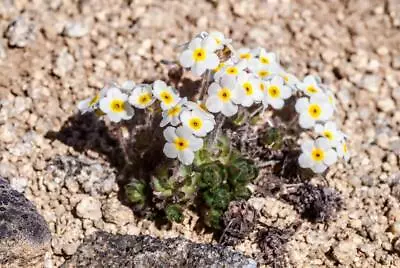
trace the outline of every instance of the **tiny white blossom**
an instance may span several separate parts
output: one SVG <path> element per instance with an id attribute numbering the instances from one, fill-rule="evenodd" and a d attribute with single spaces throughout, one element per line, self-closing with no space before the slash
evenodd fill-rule
<path id="1" fill-rule="evenodd" d="M 240 74 L 243 73 L 245 68 L 246 68 L 246 64 L 243 62 L 239 62 L 235 64 L 233 63 L 227 63 L 219 70 L 215 73 L 214 78 L 216 80 L 220 80 L 223 76 L 227 76 L 236 77 Z"/>
<path id="2" fill-rule="evenodd" d="M 120 87 L 121 91 L 128 94 L 132 92 L 135 87 L 135 82 L 131 80 L 127 80 L 122 83 Z"/>
<path id="3" fill-rule="evenodd" d="M 298 88 L 303 91 L 306 95 L 311 96 L 319 93 L 323 93 L 323 91 L 321 87 L 319 85 L 318 80 L 315 76 L 309 75 L 304 78 L 303 82 L 299 82 L 297 85 Z"/>
<path id="4" fill-rule="evenodd" d="M 340 141 L 336 147 L 336 151 L 339 157 L 345 159 L 343 160 L 348 161 L 350 159 L 350 155 L 348 149 L 347 144 L 344 138 L 341 142 Z"/>
<path id="5" fill-rule="evenodd" d="M 239 75 L 237 79 L 238 91 L 238 99 L 240 102 L 240 104 L 246 107 L 250 107 L 255 101 L 260 101 L 263 99 L 263 95 L 261 91 L 256 87 L 260 85 L 258 83 L 258 79 L 252 75 L 244 72 Z"/>
<path id="6" fill-rule="evenodd" d="M 313 127 L 317 121 L 327 121 L 332 117 L 333 113 L 333 109 L 332 107 L 321 94 L 316 94 L 309 99 L 305 97 L 298 99 L 295 105 L 295 109 L 300 115 L 299 119 L 299 123 L 302 128 L 308 129 Z"/>
<path id="7" fill-rule="evenodd" d="M 134 88 L 132 93 L 129 97 L 129 102 L 135 107 L 141 109 L 143 109 L 151 105 L 155 100 L 153 96 L 151 86 L 147 85 L 148 86 L 142 85 L 144 86 L 138 86 Z"/>
<path id="8" fill-rule="evenodd" d="M 207 70 L 212 70 L 216 68 L 220 62 L 218 57 L 215 53 L 216 47 L 216 43 L 213 37 L 206 37 L 205 39 L 197 38 L 193 39 L 189 44 L 187 49 L 181 54 L 179 60 L 181 65 L 186 68 L 191 68 L 191 71 L 196 75 L 201 75 Z"/>
<path id="9" fill-rule="evenodd" d="M 238 96 L 237 83 L 235 78 L 228 76 L 224 76 L 219 83 L 213 82 L 208 89 L 208 97 L 206 101 L 206 106 L 209 111 L 213 113 L 221 112 L 224 115 L 229 117 L 237 113 L 238 109 L 237 104 L 239 103 Z"/>
<path id="10" fill-rule="evenodd" d="M 77 106 L 81 113 L 84 114 L 88 112 L 92 112 L 99 108 L 99 104 L 100 100 L 101 99 L 105 96 L 106 96 L 107 91 L 111 88 L 108 87 L 104 87 L 100 92 L 93 97 L 90 97 L 79 102 Z"/>
<path id="11" fill-rule="evenodd" d="M 110 119 L 111 121 L 115 122 L 119 122 L 123 119 L 124 120 L 128 120 L 134 116 L 134 110 L 128 102 L 128 98 L 127 94 L 123 93 L 117 88 L 112 88 L 107 91 L 106 96 L 101 99 L 99 107 Z"/>
<path id="12" fill-rule="evenodd" d="M 284 84 L 284 80 L 282 77 L 278 76 L 274 76 L 271 80 L 266 82 L 266 88 L 264 97 L 263 102 L 264 107 L 267 107 L 269 103 L 274 109 L 280 109 L 282 108 L 284 104 L 284 100 L 289 98 L 291 95 L 291 90 L 289 87 Z"/>
<path id="13" fill-rule="evenodd" d="M 205 117 L 203 117 L 202 113 L 199 112 L 195 110 L 191 111 L 186 110 L 181 113 L 180 118 L 182 124 L 192 131 L 192 133 L 199 137 L 203 137 L 207 135 L 214 127 L 214 120 L 211 120 Z"/>
<path id="14" fill-rule="evenodd" d="M 186 104 L 188 98 L 184 97 L 174 106 L 168 109 L 169 110 L 164 110 L 162 113 L 162 121 L 160 122 L 160 126 L 163 127 L 170 123 L 172 126 L 176 126 L 180 124 L 181 122 L 179 117 L 181 113 L 184 109 L 184 105 Z"/>
<path id="15" fill-rule="evenodd" d="M 161 102 L 161 107 L 163 110 L 167 110 L 173 107 L 179 102 L 181 98 L 175 93 L 171 87 L 167 86 L 167 84 L 160 80 L 158 80 L 153 83 L 153 93 L 157 99 Z"/>
<path id="16" fill-rule="evenodd" d="M 249 66 L 249 70 L 255 75 L 262 79 L 266 80 L 269 79 L 274 76 L 279 74 L 281 71 L 281 67 L 275 64 L 264 65 L 258 62 L 255 62 Z"/>
<path id="17" fill-rule="evenodd" d="M 254 59 L 254 55 L 253 51 L 248 48 L 240 48 L 236 53 L 236 57 L 247 66 L 249 66 L 252 59 Z"/>
<path id="18" fill-rule="evenodd" d="M 199 113 L 204 117 L 208 119 L 213 121 L 215 124 L 214 115 L 209 112 L 208 112 L 207 108 L 204 103 L 200 102 L 200 101 L 196 103 L 196 102 L 189 101 L 185 103 L 185 106 L 189 109 L 187 110 L 195 111 Z"/>
<path id="19" fill-rule="evenodd" d="M 321 173 L 325 171 L 327 167 L 333 164 L 337 161 L 337 153 L 331 147 L 328 140 L 325 138 L 319 138 L 315 141 L 311 140 L 307 140 L 303 142 L 301 146 L 302 152 L 298 160 L 299 164 L 302 168 L 308 168 L 312 169 L 316 173 Z"/>
<path id="20" fill-rule="evenodd" d="M 217 50 L 221 49 L 226 45 L 230 43 L 233 40 L 225 38 L 224 34 L 222 32 L 214 31 L 209 33 L 209 37 L 211 37 L 215 42 L 216 48 Z"/>
<path id="21" fill-rule="evenodd" d="M 164 136 L 167 142 L 164 146 L 163 151 L 165 155 L 169 158 L 177 158 L 185 165 L 189 165 L 193 163 L 194 157 L 194 153 L 203 147 L 203 140 L 192 135 L 191 131 L 185 127 L 181 126 L 177 128 L 169 126 L 164 131 Z"/>
<path id="22" fill-rule="evenodd" d="M 331 146 L 331 147 L 335 147 L 344 139 L 343 135 L 337 128 L 336 124 L 331 121 L 329 121 L 324 124 L 316 124 L 315 127 L 315 132 L 320 135 L 326 138 L 329 142 Z"/>
<path id="23" fill-rule="evenodd" d="M 267 52 L 264 48 L 258 48 L 255 51 L 255 55 L 256 53 L 257 57 L 252 59 L 251 61 L 251 65 L 255 64 L 268 65 L 277 65 L 277 58 L 276 54 L 271 52 Z"/>

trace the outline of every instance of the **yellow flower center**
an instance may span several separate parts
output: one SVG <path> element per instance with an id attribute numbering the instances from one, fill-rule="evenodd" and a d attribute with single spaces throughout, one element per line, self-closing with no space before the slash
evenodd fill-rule
<path id="1" fill-rule="evenodd" d="M 113 112 L 118 113 L 123 112 L 125 108 L 125 104 L 123 100 L 119 99 L 115 99 L 110 102 L 110 107 Z"/>
<path id="2" fill-rule="evenodd" d="M 89 103 L 89 107 L 91 107 L 95 105 L 99 100 L 100 98 L 99 94 L 98 94 L 92 98 Z"/>
<path id="3" fill-rule="evenodd" d="M 171 104 L 174 100 L 174 99 L 171 93 L 167 91 L 163 91 L 160 95 L 161 100 L 166 104 L 168 105 Z"/>
<path id="4" fill-rule="evenodd" d="M 239 57 L 242 59 L 250 59 L 251 58 L 251 54 L 249 53 L 242 53 L 242 55 L 241 53 Z"/>
<path id="5" fill-rule="evenodd" d="M 177 150 L 182 151 L 189 147 L 189 141 L 181 137 L 177 137 L 174 141 L 174 144 Z"/>
<path id="6" fill-rule="evenodd" d="M 282 77 L 287 84 L 289 81 L 289 76 L 287 75 L 283 75 Z"/>
<path id="7" fill-rule="evenodd" d="M 194 61 L 198 62 L 203 61 L 206 59 L 206 51 L 202 48 L 196 48 L 193 52 L 192 58 L 193 56 Z"/>
<path id="8" fill-rule="evenodd" d="M 323 134 L 327 139 L 332 140 L 334 139 L 334 136 L 332 132 L 330 131 L 324 131 Z"/>
<path id="9" fill-rule="evenodd" d="M 222 69 L 225 65 L 225 64 L 226 63 L 223 62 L 219 63 L 219 65 L 214 69 L 212 70 L 215 72 L 217 72 Z"/>
<path id="10" fill-rule="evenodd" d="M 329 103 L 332 104 L 334 103 L 334 97 L 330 95 L 328 98 Z"/>
<path id="11" fill-rule="evenodd" d="M 347 144 L 345 143 L 343 143 L 343 152 L 346 153 L 348 152 Z"/>
<path id="12" fill-rule="evenodd" d="M 269 96 L 273 97 L 271 98 L 276 98 L 280 97 L 281 94 L 280 89 L 278 86 L 273 85 L 268 88 L 268 92 Z"/>
<path id="13" fill-rule="evenodd" d="M 259 85 L 260 90 L 263 92 L 265 91 L 265 87 L 264 83 L 261 82 Z"/>
<path id="14" fill-rule="evenodd" d="M 323 150 L 319 148 L 314 148 L 312 151 L 311 156 L 313 160 L 317 162 L 321 162 L 325 158 L 325 154 Z"/>
<path id="15" fill-rule="evenodd" d="M 269 64 L 270 62 L 268 58 L 264 57 L 260 57 L 260 59 L 259 59 L 262 64 Z"/>
<path id="16" fill-rule="evenodd" d="M 181 110 L 181 107 L 179 106 L 176 106 L 172 107 L 172 108 L 168 110 L 167 114 L 169 115 L 167 116 L 174 117 L 178 116 Z"/>
<path id="17" fill-rule="evenodd" d="M 317 88 L 316 88 L 312 85 L 311 85 L 307 87 L 306 90 L 308 93 L 313 94 L 317 93 L 318 92 Z"/>
<path id="18" fill-rule="evenodd" d="M 218 38 L 215 38 L 215 40 L 217 44 L 218 45 L 219 45 L 223 42 Z"/>
<path id="19" fill-rule="evenodd" d="M 219 90 L 218 95 L 219 99 L 223 102 L 228 102 L 231 98 L 231 91 L 227 88 L 223 88 Z"/>
<path id="20" fill-rule="evenodd" d="M 139 96 L 138 101 L 139 104 L 142 105 L 147 105 L 151 100 L 151 95 L 148 93 L 143 93 L 143 94 Z"/>
<path id="21" fill-rule="evenodd" d="M 258 73 L 258 75 L 262 78 L 266 77 L 266 76 L 270 75 L 270 72 L 266 70 L 260 70 Z"/>
<path id="22" fill-rule="evenodd" d="M 229 66 L 226 70 L 226 73 L 232 75 L 236 75 L 238 74 L 238 70 L 237 67 L 233 66 L 230 67 Z"/>
<path id="23" fill-rule="evenodd" d="M 315 119 L 318 119 L 320 116 L 322 112 L 321 107 L 317 104 L 311 104 L 308 109 L 308 112 L 311 117 Z"/>
<path id="24" fill-rule="evenodd" d="M 254 93 L 252 84 L 249 82 L 247 82 L 243 84 L 242 87 L 244 88 L 246 95 L 251 96 L 249 95 L 253 95 L 253 93 Z"/>
<path id="25" fill-rule="evenodd" d="M 199 103 L 198 105 L 200 109 L 206 112 L 207 112 L 207 108 L 205 104 L 206 103 Z"/>
<path id="26" fill-rule="evenodd" d="M 203 121 L 199 118 L 198 117 L 194 117 L 189 120 L 189 127 L 193 129 L 194 130 L 199 130 L 201 129 L 203 125 Z"/>

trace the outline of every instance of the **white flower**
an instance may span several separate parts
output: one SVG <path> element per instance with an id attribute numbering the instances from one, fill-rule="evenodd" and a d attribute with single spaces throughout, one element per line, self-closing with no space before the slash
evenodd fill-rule
<path id="1" fill-rule="evenodd" d="M 333 113 L 333 109 L 332 107 L 321 94 L 316 94 L 309 99 L 305 97 L 298 99 L 295 106 L 296 111 L 300 114 L 299 123 L 301 127 L 306 129 L 311 128 L 315 125 L 316 121 L 327 121 L 332 117 Z"/>
<path id="2" fill-rule="evenodd" d="M 225 46 L 224 45 L 231 43 L 231 39 L 226 39 L 223 33 L 216 31 L 214 31 L 209 33 L 209 37 L 210 37 L 215 41 L 215 45 L 217 50 L 221 49 Z"/>
<path id="3" fill-rule="evenodd" d="M 219 70 L 215 73 L 214 78 L 216 80 L 220 80 L 222 77 L 227 75 L 232 77 L 236 77 L 240 74 L 243 73 L 245 68 L 246 68 L 246 64 L 244 62 L 240 62 L 235 64 L 231 63 L 227 63 Z"/>
<path id="4" fill-rule="evenodd" d="M 148 84 L 148 86 L 139 86 L 133 89 L 131 96 L 129 96 L 129 101 L 134 107 L 138 108 L 143 109 L 151 105 L 155 100 L 153 97 L 151 88 Z"/>
<path id="5" fill-rule="evenodd" d="M 282 77 L 287 85 L 289 86 L 294 90 L 298 89 L 297 88 L 296 85 L 300 82 L 298 78 L 294 75 L 287 72 L 281 67 L 280 68 L 278 72 L 278 75 Z"/>
<path id="6" fill-rule="evenodd" d="M 205 104 L 199 101 L 198 103 L 190 101 L 189 101 L 185 103 L 185 106 L 190 110 L 191 110 L 195 111 L 199 113 L 204 117 L 208 119 L 213 121 L 215 125 L 214 115 L 208 112 L 206 107 Z"/>
<path id="7" fill-rule="evenodd" d="M 327 167 L 333 164 L 337 161 L 337 153 L 331 147 L 328 140 L 325 138 L 319 138 L 315 141 L 309 140 L 304 141 L 301 146 L 302 152 L 298 160 L 299 164 L 302 168 L 310 168 L 317 173 L 321 173 L 325 171 Z"/>
<path id="8" fill-rule="evenodd" d="M 132 92 L 132 91 L 135 87 L 135 82 L 131 80 L 126 80 L 128 81 L 123 82 L 120 87 L 123 92 L 128 94 Z"/>
<path id="9" fill-rule="evenodd" d="M 204 39 L 196 38 L 192 40 L 189 44 L 188 48 L 181 54 L 179 60 L 181 65 L 186 68 L 190 68 L 193 73 L 197 75 L 202 75 L 207 69 L 211 70 L 216 68 L 219 63 L 219 58 L 214 52 L 216 48 L 216 44 L 215 40 L 211 37 L 207 37 Z"/>
<path id="10" fill-rule="evenodd" d="M 255 101 L 260 101 L 263 99 L 263 95 L 261 91 L 256 87 L 260 85 L 258 83 L 258 79 L 250 74 L 244 72 L 239 75 L 237 79 L 238 89 L 238 100 L 240 100 L 240 104 L 246 107 L 250 107 Z"/>
<path id="11" fill-rule="evenodd" d="M 336 151 L 339 157 L 345 159 L 343 160 L 348 161 L 350 159 L 350 155 L 348 149 L 347 144 L 344 138 L 341 142 L 340 141 L 336 147 Z"/>
<path id="12" fill-rule="evenodd" d="M 303 82 L 299 82 L 297 85 L 298 88 L 303 91 L 306 95 L 311 96 L 323 92 L 322 88 L 319 85 L 318 81 L 316 77 L 311 75 L 309 75 L 304 78 Z"/>
<path id="13" fill-rule="evenodd" d="M 270 78 L 275 75 L 278 75 L 281 71 L 280 66 L 273 64 L 265 65 L 258 62 L 256 62 L 249 65 L 249 67 L 250 71 L 254 74 L 258 76 L 260 78 L 265 80 Z"/>
<path id="14" fill-rule="evenodd" d="M 269 103 L 274 109 L 280 109 L 283 107 L 284 103 L 284 99 L 288 99 L 291 95 L 291 90 L 288 86 L 284 85 L 284 80 L 282 77 L 278 76 L 274 76 L 270 81 L 267 81 L 266 85 L 265 96 L 263 100 L 263 103 L 264 107 L 267 107 Z"/>
<path id="15" fill-rule="evenodd" d="M 162 113 L 162 121 L 160 122 L 160 126 L 163 127 L 170 123 L 172 126 L 176 126 L 180 124 L 181 122 L 179 118 L 179 117 L 181 113 L 184 109 L 183 105 L 186 104 L 188 98 L 184 97 L 174 106 L 167 110 L 164 110 Z"/>
<path id="16" fill-rule="evenodd" d="M 173 91 L 171 87 L 167 86 L 166 83 L 160 80 L 158 80 L 154 82 L 153 87 L 153 93 L 158 100 L 160 100 L 162 109 L 167 110 L 171 108 L 177 104 L 180 100 L 180 97 Z"/>
<path id="17" fill-rule="evenodd" d="M 338 130 L 336 125 L 334 122 L 330 121 L 323 124 L 325 125 L 320 124 L 316 124 L 315 127 L 315 132 L 320 135 L 326 138 L 329 142 L 331 146 L 332 147 L 336 147 L 344 138 L 342 133 Z"/>
<path id="18" fill-rule="evenodd" d="M 81 113 L 84 114 L 88 112 L 91 112 L 99 108 L 99 103 L 100 99 L 104 97 L 109 89 L 111 88 L 107 87 L 104 87 L 100 92 L 93 97 L 90 97 L 86 99 L 79 102 L 77 106 Z"/>
<path id="19" fill-rule="evenodd" d="M 106 96 L 100 100 L 100 109 L 109 117 L 111 121 L 120 123 L 121 119 L 126 120 L 132 118 L 134 114 L 134 110 L 127 101 L 128 100 L 128 96 L 120 91 L 120 89 L 116 88 L 112 88 L 107 91 Z"/>
<path id="20" fill-rule="evenodd" d="M 258 63 L 262 65 L 277 65 L 277 59 L 276 54 L 271 52 L 267 52 L 264 48 L 258 48 L 254 51 L 256 51 L 257 58 L 255 58 L 251 60 L 251 64 L 258 64 Z"/>
<path id="21" fill-rule="evenodd" d="M 248 48 L 242 48 L 238 50 L 236 54 L 237 58 L 242 62 L 244 62 L 247 67 L 253 58 L 254 60 L 254 52 L 252 51 Z"/>
<path id="22" fill-rule="evenodd" d="M 213 113 L 220 112 L 226 116 L 231 116 L 237 113 L 238 109 L 236 104 L 239 103 L 238 99 L 237 86 L 236 79 L 229 76 L 224 76 L 219 83 L 215 82 L 210 85 L 208 89 L 208 94 L 209 96 L 206 101 L 206 106 L 209 111 Z"/>
<path id="23" fill-rule="evenodd" d="M 185 165 L 189 165 L 193 162 L 194 158 L 194 152 L 197 151 L 203 147 L 203 140 L 192 135 L 191 131 L 185 127 L 181 126 L 177 128 L 169 126 L 164 131 L 164 136 L 167 141 L 164 147 L 163 151 L 165 155 L 169 158 L 174 158 L 178 157 L 181 163 Z"/>
<path id="24" fill-rule="evenodd" d="M 199 112 L 194 110 L 192 111 L 186 111 L 188 110 L 181 112 L 180 119 L 182 123 L 182 124 L 192 131 L 196 136 L 203 137 L 207 135 L 214 127 L 214 121 L 202 116 L 203 115 Z"/>

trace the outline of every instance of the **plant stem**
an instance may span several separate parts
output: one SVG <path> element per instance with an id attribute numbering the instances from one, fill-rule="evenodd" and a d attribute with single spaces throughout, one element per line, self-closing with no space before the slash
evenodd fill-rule
<path id="1" fill-rule="evenodd" d="M 249 117 L 251 118 L 255 116 L 262 110 L 264 110 L 262 109 L 264 108 L 262 104 L 261 106 L 256 109 L 256 110 L 251 113 Z"/>
<path id="2" fill-rule="evenodd" d="M 211 74 L 210 70 L 207 70 L 204 75 L 202 81 L 200 92 L 198 99 L 199 100 L 201 101 L 203 98 L 205 94 L 208 87 L 209 82 L 210 78 L 210 74 Z"/>
<path id="3" fill-rule="evenodd" d="M 119 128 L 118 135 L 119 140 L 124 156 L 125 161 L 127 165 L 131 165 L 133 164 L 131 160 L 130 159 L 128 151 L 128 145 L 126 141 L 128 140 L 130 135 L 128 130 L 125 126 L 121 124 Z"/>

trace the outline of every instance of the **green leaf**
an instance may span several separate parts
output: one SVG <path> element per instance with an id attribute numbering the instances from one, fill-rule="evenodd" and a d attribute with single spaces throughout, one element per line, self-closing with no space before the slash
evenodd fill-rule
<path id="1" fill-rule="evenodd" d="M 183 220 L 183 215 L 181 206 L 180 206 L 176 204 L 171 204 L 173 205 L 168 205 L 165 210 L 166 216 L 169 221 L 180 222 L 184 221 Z"/>
<path id="2" fill-rule="evenodd" d="M 241 184 L 245 184 L 248 183 L 254 179 L 258 176 L 258 168 L 257 168 L 252 160 L 246 159 L 242 157 L 240 157 L 231 161 L 229 166 L 228 169 L 229 174 L 228 179 L 231 185 Z"/>
<path id="3" fill-rule="evenodd" d="M 283 137 L 281 132 L 279 128 L 269 128 L 266 133 L 262 136 L 261 141 L 264 145 L 268 146 L 273 149 L 276 150 L 278 150 L 282 148 L 283 142 Z"/>
<path id="4" fill-rule="evenodd" d="M 231 194 L 229 191 L 227 186 L 225 185 L 226 186 L 221 186 L 217 188 L 210 189 L 204 192 L 203 193 L 203 198 L 205 202 L 210 208 L 214 208 L 224 210 L 228 207 L 229 203 L 231 200 Z"/>
<path id="5" fill-rule="evenodd" d="M 223 213 L 221 210 L 213 209 L 209 209 L 205 212 L 204 217 L 204 222 L 206 225 L 207 226 L 217 230 L 220 229 L 221 229 L 221 220 Z"/>
<path id="6" fill-rule="evenodd" d="M 126 196 L 129 201 L 133 203 L 137 203 L 144 204 L 144 203 L 146 199 L 146 187 L 144 183 L 136 180 L 124 186 Z"/>
<path id="7" fill-rule="evenodd" d="M 201 189 L 210 188 L 215 188 L 222 184 L 227 178 L 228 173 L 224 165 L 223 166 L 220 162 L 216 161 L 211 163 L 201 165 L 199 168 L 200 179 L 199 182 L 199 186 Z"/>

